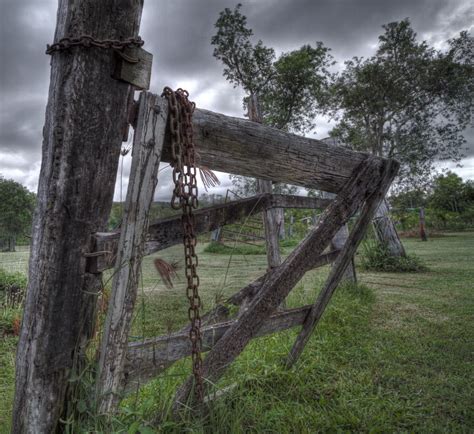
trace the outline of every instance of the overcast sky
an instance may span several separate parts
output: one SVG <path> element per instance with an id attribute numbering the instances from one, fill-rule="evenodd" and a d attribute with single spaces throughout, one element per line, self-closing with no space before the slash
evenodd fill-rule
<path id="1" fill-rule="evenodd" d="M 409 17 L 418 36 L 436 47 L 442 47 L 443 42 L 465 29 L 471 30 L 474 22 L 474 9 L 468 0 L 242 0 L 243 10 L 256 37 L 279 53 L 298 48 L 303 44 L 321 41 L 332 50 L 333 55 L 339 64 L 353 56 L 370 56 L 374 51 L 383 24 Z M 49 57 L 44 54 L 46 44 L 51 42 L 54 34 L 57 0 L 1 0 L 0 24 L 0 173 L 5 177 L 17 180 L 36 192 L 41 156 L 41 137 L 49 80 Z M 145 0 L 140 34 L 146 42 L 145 48 L 154 54 L 151 91 L 159 92 L 165 86 L 186 88 L 198 106 L 230 115 L 242 117 L 242 94 L 222 78 L 222 65 L 213 57 L 210 41 L 219 12 L 226 7 L 233 8 L 238 1 L 218 0 Z M 469 150 L 461 168 L 446 164 L 466 179 L 474 179 L 474 136 L 472 132 L 467 135 Z M 156 197 L 162 199 L 169 197 L 170 188 L 167 168 L 163 168 Z M 316 130 L 311 136 L 325 138 L 331 126 L 326 119 L 318 119 Z M 130 157 L 125 158 L 123 179 L 124 191 L 126 187 Z M 223 188 L 228 185 L 227 177 L 222 174 Z M 117 188 L 116 201 L 120 197 Z"/>

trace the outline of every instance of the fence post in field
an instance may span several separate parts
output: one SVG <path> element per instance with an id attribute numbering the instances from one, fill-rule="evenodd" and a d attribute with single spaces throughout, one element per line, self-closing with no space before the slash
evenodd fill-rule
<path id="1" fill-rule="evenodd" d="M 279 246 L 279 227 L 278 225 L 279 209 L 269 209 L 263 211 L 263 220 L 265 229 L 266 247 L 268 266 L 269 270 L 278 266 L 281 264 L 281 258 Z M 248 108 L 249 118 L 252 122 L 262 123 L 263 119 L 258 99 L 258 95 L 252 94 L 249 98 Z M 272 194 L 272 180 L 267 180 L 257 179 L 257 192 L 260 194 L 267 193 Z"/>
<path id="2" fill-rule="evenodd" d="M 92 249 L 92 233 L 105 230 L 112 203 L 122 138 L 127 119 L 127 102 L 130 96 L 131 86 L 110 77 L 116 59 L 114 50 L 80 45 L 53 52 L 51 56 L 51 76 L 45 124 L 43 131 L 42 162 L 38 191 L 38 201 L 34 218 L 27 295 L 16 358 L 16 384 L 12 432 L 17 433 L 52 433 L 58 430 L 59 420 L 67 404 L 68 389 L 75 384 L 70 381 L 93 331 L 97 296 L 102 287 L 100 274 L 91 274 L 86 270 L 87 255 Z M 121 40 L 138 37 L 143 0 L 59 0 L 54 43 L 66 37 L 73 38 L 89 35 L 99 41 L 107 39 Z"/>
<path id="3" fill-rule="evenodd" d="M 419 219 L 420 235 L 421 241 L 427 241 L 427 237 L 425 229 L 425 212 L 424 207 L 421 207 L 419 213 Z"/>

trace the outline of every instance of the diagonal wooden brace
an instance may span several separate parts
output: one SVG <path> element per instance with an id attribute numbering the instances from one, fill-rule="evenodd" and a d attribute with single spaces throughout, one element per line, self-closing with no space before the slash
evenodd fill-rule
<path id="1" fill-rule="evenodd" d="M 291 350 L 286 363 L 287 367 L 291 367 L 297 361 L 323 313 L 336 289 L 342 279 L 346 268 L 352 259 L 369 225 L 381 199 L 383 199 L 393 179 L 396 174 L 396 170 L 389 164 L 380 182 L 380 186 L 375 193 L 367 199 L 355 225 L 348 238 L 341 252 L 336 260 L 326 281 L 324 286 L 306 319 L 300 332 Z"/>
<path id="2" fill-rule="evenodd" d="M 336 198 L 323 213 L 318 224 L 303 241 L 287 258 L 280 266 L 275 268 L 264 282 L 258 293 L 247 308 L 240 316 L 237 322 L 233 324 L 204 360 L 203 367 L 203 375 L 208 383 L 214 383 L 220 378 L 227 367 L 242 351 L 251 339 L 255 337 L 263 323 L 276 309 L 310 267 L 311 257 L 318 256 L 322 253 L 341 226 L 346 223 L 364 201 L 380 188 L 380 184 L 387 170 L 388 164 L 396 174 L 398 163 L 379 159 L 368 155 L 365 160 L 357 167 Z M 182 404 L 188 401 L 193 385 L 193 379 L 191 376 L 178 391 L 175 397 L 175 411 L 179 410 Z"/>

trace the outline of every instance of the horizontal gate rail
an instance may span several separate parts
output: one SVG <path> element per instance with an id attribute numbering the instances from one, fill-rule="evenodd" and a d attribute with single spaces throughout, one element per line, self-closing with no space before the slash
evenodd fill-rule
<path id="1" fill-rule="evenodd" d="M 183 331 L 177 333 L 148 340 L 129 344 L 124 372 L 125 376 L 124 383 L 125 389 L 131 390 L 158 375 L 178 360 L 191 355 L 191 345 L 188 331 Z M 260 337 L 297 326 L 302 325 L 312 306 L 305 306 L 278 312 L 268 318 L 260 329 L 256 337 Z M 210 351 L 236 320 L 232 320 L 203 327 L 201 331 L 203 351 Z"/>
<path id="2" fill-rule="evenodd" d="M 263 194 L 248 198 L 229 202 L 201 209 L 194 212 L 195 220 L 195 230 L 197 234 L 206 233 L 226 225 L 238 222 L 250 215 L 256 214 L 264 209 L 276 207 L 281 208 L 325 208 L 331 201 L 326 199 L 312 198 L 300 196 L 291 196 Z M 156 220 L 150 223 L 143 254 L 148 255 L 153 253 L 181 243 L 183 235 L 181 216 L 176 216 Z M 120 238 L 120 231 L 98 233 L 94 234 L 95 248 L 93 252 L 88 254 L 88 272 L 93 273 L 99 273 L 114 266 L 117 250 L 118 242 Z"/>

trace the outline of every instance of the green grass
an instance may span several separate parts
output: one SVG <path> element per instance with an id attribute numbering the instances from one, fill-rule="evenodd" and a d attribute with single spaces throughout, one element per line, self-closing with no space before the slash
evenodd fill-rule
<path id="1" fill-rule="evenodd" d="M 261 245 L 245 244 L 235 243 L 235 245 L 229 245 L 223 244 L 216 242 L 211 242 L 204 248 L 203 252 L 208 253 L 221 254 L 228 255 L 232 254 L 241 255 L 266 255 L 265 245 Z"/>
<path id="2" fill-rule="evenodd" d="M 28 268 L 29 250 L 29 246 L 16 246 L 16 252 L 0 252 L 0 268 L 6 272 L 10 273 L 14 273 L 18 272 L 26 275 Z"/>
<path id="3" fill-rule="evenodd" d="M 474 432 L 474 385 L 474 341 L 472 337 L 474 302 L 472 283 L 474 279 L 474 232 L 436 238 L 424 243 L 416 240 L 403 240 L 408 252 L 420 257 L 430 270 L 422 273 L 389 273 L 359 272 L 360 287 L 339 288 L 297 365 L 291 370 L 286 370 L 282 364 L 296 336 L 296 329 L 253 341 L 230 368 L 218 386 L 237 384 L 236 388 L 214 403 L 206 417 L 177 422 L 171 420 L 169 410 L 174 391 L 190 372 L 189 360 L 181 361 L 125 401 L 117 418 L 105 428 L 100 418 L 90 417 L 75 432 L 97 431 L 108 432 L 144 432 L 158 414 L 161 419 L 160 428 L 150 432 L 275 432 L 360 431 L 383 432 Z M 147 257 L 144 263 L 141 293 L 133 325 L 132 339 L 169 332 L 186 323 L 186 305 L 183 280 L 177 282 L 174 289 L 165 289 L 152 267 L 153 257 Z M 266 256 L 234 254 L 229 266 L 229 254 L 204 253 L 200 245 L 201 290 L 206 310 L 219 300 L 262 274 L 266 268 Z M 14 337 L 6 337 L 0 343 L 1 382 L 0 425 L 11 409 Z M 287 299 L 290 307 L 313 301 L 327 274 L 328 266 L 307 274 Z M 182 265 L 182 247 L 176 247 L 163 252 L 160 257 L 171 262 L 177 261 Z M 8 417 L 4 422 L 8 433 Z"/>

